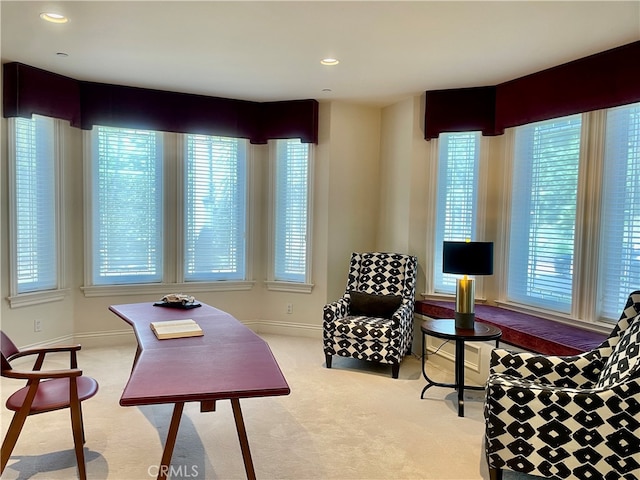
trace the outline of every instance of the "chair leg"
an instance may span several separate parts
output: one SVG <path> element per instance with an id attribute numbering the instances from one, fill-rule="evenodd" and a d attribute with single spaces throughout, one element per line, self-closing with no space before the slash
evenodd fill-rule
<path id="1" fill-rule="evenodd" d="M 503 476 L 502 475 L 502 469 L 498 468 L 489 468 L 490 480 L 502 480 Z"/>
<path id="2" fill-rule="evenodd" d="M 325 352 L 326 368 L 331 368 L 332 366 L 332 355 L 326 354 Z"/>
<path id="3" fill-rule="evenodd" d="M 0 458 L 0 476 L 4 470 L 18 439 L 19 435 L 29 413 L 39 385 L 39 381 L 33 381 L 27 394 L 20 410 L 16 411 L 13 417 L 1 447 Z"/>
<path id="4" fill-rule="evenodd" d="M 399 363 L 395 363 L 391 365 L 392 367 L 392 378 L 397 379 L 399 376 L 399 371 L 400 365 Z"/>
<path id="5" fill-rule="evenodd" d="M 14 448 L 22 428 L 28 415 L 28 411 L 23 413 L 22 409 L 14 414 L 10 425 L 1 447 L 1 460 L 0 475 L 3 472 Z"/>
<path id="6" fill-rule="evenodd" d="M 84 454 L 84 432 L 82 416 L 81 403 L 78 398 L 76 378 L 72 378 L 70 382 L 71 386 L 71 399 L 70 403 L 71 419 L 74 442 L 78 470 L 80 480 L 86 480 L 86 468 Z"/>

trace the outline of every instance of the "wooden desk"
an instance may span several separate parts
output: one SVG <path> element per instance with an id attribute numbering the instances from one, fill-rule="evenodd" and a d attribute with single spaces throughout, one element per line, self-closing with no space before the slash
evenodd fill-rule
<path id="1" fill-rule="evenodd" d="M 268 345 L 260 337 L 227 313 L 207 305 L 188 310 L 156 307 L 151 303 L 113 305 L 109 309 L 133 327 L 139 345 L 129 380 L 120 399 L 121 406 L 134 406 L 169 403 L 175 404 L 157 479 L 165 479 L 168 473 L 180 421 L 185 402 L 200 402 L 202 412 L 215 410 L 215 400 L 227 399 L 231 401 L 246 472 L 248 479 L 256 479 L 239 400 L 245 398 L 286 395 L 290 393 L 289 387 Z M 150 327 L 150 322 L 187 318 L 195 320 L 205 332 L 202 337 L 158 340 Z"/>

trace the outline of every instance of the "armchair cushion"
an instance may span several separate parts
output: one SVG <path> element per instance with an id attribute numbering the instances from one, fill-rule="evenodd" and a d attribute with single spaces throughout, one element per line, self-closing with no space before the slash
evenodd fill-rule
<path id="1" fill-rule="evenodd" d="M 596 385 L 597 388 L 604 387 L 609 387 L 618 383 L 622 380 L 640 364 L 640 315 L 637 315 L 632 321 L 630 327 L 624 331 L 605 364 L 599 379 Z"/>
<path id="2" fill-rule="evenodd" d="M 402 301 L 402 297 L 398 295 L 382 295 L 365 293 L 351 290 L 349 294 L 351 300 L 349 311 L 351 315 L 358 316 L 374 317 L 387 319 L 391 319 L 393 315 L 400 306 Z"/>

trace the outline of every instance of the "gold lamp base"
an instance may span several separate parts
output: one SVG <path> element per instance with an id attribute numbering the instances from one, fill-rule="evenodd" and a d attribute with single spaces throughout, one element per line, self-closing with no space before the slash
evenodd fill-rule
<path id="1" fill-rule="evenodd" d="M 461 279 L 457 279 L 456 288 L 456 306 L 454 318 L 455 318 L 455 327 L 458 329 L 474 329 L 474 322 L 475 318 L 474 307 L 475 292 L 474 279 L 468 279 L 466 275 Z"/>

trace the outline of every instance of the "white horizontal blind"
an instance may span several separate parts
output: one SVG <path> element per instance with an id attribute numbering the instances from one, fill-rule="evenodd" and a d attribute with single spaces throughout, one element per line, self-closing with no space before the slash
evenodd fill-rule
<path id="1" fill-rule="evenodd" d="M 15 118 L 15 195 L 16 255 L 15 262 L 17 285 L 17 293 L 24 293 L 54 289 L 58 287 L 57 254 L 57 210 L 56 193 L 57 189 L 56 158 L 56 146 L 53 119 L 34 115 L 32 119 Z"/>
<path id="2" fill-rule="evenodd" d="M 163 158 L 161 134 L 157 132 L 131 129 L 96 126 L 93 130 L 92 185 L 92 199 L 94 212 L 92 217 L 93 261 L 93 284 L 100 285 L 162 282 L 163 271 Z"/>
<path id="3" fill-rule="evenodd" d="M 581 116 L 577 115 L 536 123 L 517 128 L 514 155 L 512 203 L 510 230 L 507 297 L 511 301 L 565 313 L 571 310 L 578 174 L 580 154 Z"/>
<path id="4" fill-rule="evenodd" d="M 465 132 L 463 133 L 442 133 L 439 138 L 436 236 L 434 258 L 434 287 L 436 292 L 449 293 L 454 293 L 456 285 L 456 275 L 443 273 L 443 241 L 456 241 L 475 240 L 477 209 L 477 194 L 480 132 Z"/>
<path id="5" fill-rule="evenodd" d="M 607 110 L 604 164 L 604 175 L 601 230 L 602 234 L 600 253 L 599 285 L 600 295 L 600 318 L 604 320 L 617 320 L 631 291 L 640 289 L 640 104 L 626 106 Z"/>
<path id="6" fill-rule="evenodd" d="M 306 281 L 308 245 L 307 239 L 309 195 L 309 145 L 303 143 L 297 140 L 278 140 L 276 149 L 275 184 L 275 225 L 274 280 L 281 281 L 304 283 Z"/>
<path id="7" fill-rule="evenodd" d="M 246 195 L 247 184 L 246 167 L 246 140 L 226 137 L 199 135 L 186 135 L 186 168 L 185 271 L 185 281 L 226 280 L 241 280 L 245 278 Z"/>

